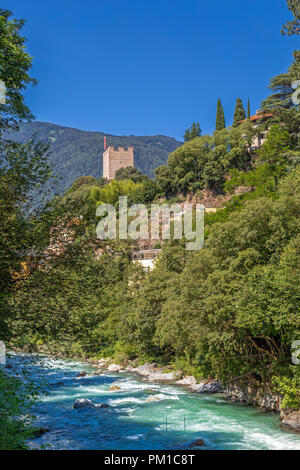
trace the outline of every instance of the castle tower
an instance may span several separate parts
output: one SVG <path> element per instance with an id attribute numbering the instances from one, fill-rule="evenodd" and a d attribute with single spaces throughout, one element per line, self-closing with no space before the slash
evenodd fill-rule
<path id="1" fill-rule="evenodd" d="M 134 147 L 130 145 L 127 149 L 122 146 L 116 147 L 110 146 L 103 152 L 103 177 L 109 179 L 109 180 L 114 179 L 116 171 L 120 168 L 122 168 L 130 166 L 134 166 Z"/>

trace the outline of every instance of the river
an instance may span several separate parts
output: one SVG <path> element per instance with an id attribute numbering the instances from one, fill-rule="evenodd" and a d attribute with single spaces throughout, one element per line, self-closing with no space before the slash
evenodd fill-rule
<path id="1" fill-rule="evenodd" d="M 43 445 L 51 449 L 80 449 L 133 450 L 138 449 L 163 450 L 182 449 L 186 445 L 197 439 L 203 439 L 207 447 L 203 448 L 212 450 L 225 449 L 300 449 L 300 435 L 281 430 L 279 415 L 264 412 L 255 408 L 227 402 L 222 395 L 194 394 L 179 386 L 150 383 L 134 375 L 123 373 L 77 378 L 77 373 L 83 370 L 93 372 L 93 368 L 87 364 L 73 361 L 39 358 L 38 362 L 27 362 L 26 367 L 31 378 L 37 383 L 42 377 L 47 380 L 48 395 L 41 396 L 33 411 L 37 418 L 35 424 L 50 430 L 30 443 L 33 449 Z M 73 409 L 74 401 L 78 398 L 89 398 L 96 404 L 105 403 L 111 405 L 107 408 Z M 14 365 L 24 365 L 24 358 L 13 356 Z M 112 384 L 120 386 L 120 390 L 114 391 L 107 390 Z M 150 395 L 154 396 L 159 400 L 151 402 L 145 402 Z"/>

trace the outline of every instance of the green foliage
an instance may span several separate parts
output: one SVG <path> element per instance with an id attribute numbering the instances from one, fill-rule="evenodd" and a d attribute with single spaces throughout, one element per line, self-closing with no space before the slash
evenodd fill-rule
<path id="1" fill-rule="evenodd" d="M 24 377 L 9 375 L 3 370 L 0 369 L 0 446 L 0 450 L 22 450 L 30 448 L 26 441 L 33 436 L 33 432 L 32 423 L 33 419 L 30 413 L 32 407 L 39 394 L 40 388 Z"/>
<path id="2" fill-rule="evenodd" d="M 223 106 L 222 106 L 220 98 L 219 97 L 217 104 L 217 110 L 216 119 L 215 130 L 218 131 L 219 131 L 225 128 L 225 118 Z"/>
<path id="3" fill-rule="evenodd" d="M 249 153 L 247 149 L 247 144 L 252 141 L 255 131 L 251 123 L 247 122 L 237 128 L 227 128 L 220 131 L 216 131 L 213 136 L 206 135 L 188 142 L 183 145 L 170 154 L 167 165 L 159 167 L 155 170 L 157 184 L 164 195 L 168 197 L 180 193 L 185 194 L 206 188 L 214 188 L 221 192 L 224 181 L 224 174 L 232 168 L 247 168 L 249 161 Z"/>
<path id="4" fill-rule="evenodd" d="M 261 109 L 264 111 L 271 111 L 276 114 L 282 109 L 289 109 L 295 107 L 295 105 L 292 100 L 292 95 L 295 91 L 292 87 L 293 82 L 299 79 L 300 73 L 300 50 L 295 50 L 293 54 L 294 60 L 286 73 L 279 74 L 271 79 L 270 83 L 269 88 L 273 93 L 261 103 Z"/>
<path id="5" fill-rule="evenodd" d="M 248 97 L 247 108 L 247 119 L 250 119 L 251 115 L 250 108 L 250 101 Z"/>
<path id="6" fill-rule="evenodd" d="M 131 180 L 121 180 L 119 181 L 113 180 L 105 185 L 102 189 L 98 190 L 98 188 L 92 188 L 91 193 L 91 198 L 95 201 L 97 205 L 101 203 L 106 203 L 114 205 L 116 208 L 119 201 L 119 196 L 127 196 L 131 202 L 135 202 L 137 200 L 140 193 L 142 189 L 142 184 L 135 183 Z"/>
<path id="7" fill-rule="evenodd" d="M 287 0 L 287 5 L 289 10 L 293 15 L 294 17 L 292 21 L 288 21 L 283 27 L 281 32 L 284 36 L 285 34 L 289 36 L 294 34 L 299 35 L 300 33 L 300 4 L 299 0 Z"/>
<path id="8" fill-rule="evenodd" d="M 245 109 L 244 108 L 241 98 L 237 98 L 234 112 L 233 123 L 233 127 L 237 127 L 239 122 L 245 119 L 246 119 Z"/>
<path id="9" fill-rule="evenodd" d="M 19 34 L 24 25 L 24 20 L 11 19 L 12 13 L 7 10 L 0 9 L 0 79 L 5 83 L 6 89 L 6 104 L 0 104 L 1 123 L 1 127 L 8 124 L 7 119 L 28 119 L 33 117 L 28 107 L 26 106 L 22 92 L 30 83 L 34 84 L 37 82 L 28 74 L 32 64 L 32 59 L 25 49 L 25 38 Z"/>
<path id="10" fill-rule="evenodd" d="M 118 181 L 123 180 L 130 180 L 135 183 L 140 183 L 144 181 L 148 180 L 147 176 L 145 175 L 139 170 L 131 166 L 125 168 L 121 168 L 116 171 L 115 177 L 114 179 Z"/>
<path id="11" fill-rule="evenodd" d="M 185 130 L 184 138 L 184 142 L 187 142 L 197 137 L 201 137 L 201 133 L 200 124 L 194 122 L 191 127 Z"/>

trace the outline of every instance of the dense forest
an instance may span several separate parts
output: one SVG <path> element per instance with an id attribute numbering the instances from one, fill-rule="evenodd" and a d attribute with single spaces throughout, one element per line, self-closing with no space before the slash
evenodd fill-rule
<path id="1" fill-rule="evenodd" d="M 163 155 L 154 148 L 161 146 L 163 152 L 171 152 L 166 163 L 156 168 L 154 180 L 149 178 L 150 169 L 139 166 L 148 176 L 133 168 L 122 169 L 111 182 L 89 175 L 80 175 L 64 193 L 28 210 L 45 184 L 55 184 L 49 141 L 27 138 L 25 142 L 8 139 L 8 130 L 17 128 L 20 120 L 31 119 L 31 114 L 23 99 L 23 89 L 33 80 L 29 74 L 32 60 L 25 50 L 21 30 L 23 23 L 13 19 L 9 12 L 0 10 L 0 45 L 5 51 L 0 77 L 7 85 L 7 102 L 1 105 L 0 168 L 0 199 L 2 219 L 0 230 L 1 273 L 0 277 L 1 337 L 10 347 L 88 358 L 112 357 L 119 363 L 152 361 L 172 367 L 183 374 L 192 374 L 198 378 L 217 378 L 225 383 L 236 377 L 247 383 L 265 384 L 281 397 L 281 406 L 290 409 L 300 409 L 300 369 L 291 363 L 291 344 L 300 337 L 299 248 L 300 240 L 300 112 L 292 85 L 300 76 L 300 51 L 295 51 L 290 68 L 270 81 L 270 95 L 262 104 L 262 111 L 270 116 L 256 128 L 250 121 L 231 127 L 220 126 L 212 135 L 202 135 L 196 124 L 196 136 L 188 134 L 183 145 L 160 138 L 149 145 L 159 161 Z M 228 195 L 226 204 L 214 213 L 205 215 L 205 245 L 201 251 L 189 253 L 181 241 L 165 242 L 156 268 L 149 274 L 131 261 L 130 254 L 138 243 L 131 240 L 98 241 L 95 230 L 97 222 L 96 209 L 99 204 L 107 202 L 118 208 L 118 195 L 127 195 L 130 202 L 173 201 L 199 197 L 208 190 L 220 195 Z M 27 423 L 16 419 L 29 409 L 36 392 L 31 383 L 20 393 L 20 381 L 0 369 L 1 404 L 0 448 L 26 448 L 26 439 L 30 433 Z M 268 129 L 266 142 L 257 150 L 249 151 L 253 136 Z M 16 394 L 4 395 L 8 385 Z M 293 34 L 293 24 L 287 24 L 289 34 Z M 234 190 L 241 187 L 248 189 L 240 194 Z M 16 64 L 12 69 L 10 59 Z"/>

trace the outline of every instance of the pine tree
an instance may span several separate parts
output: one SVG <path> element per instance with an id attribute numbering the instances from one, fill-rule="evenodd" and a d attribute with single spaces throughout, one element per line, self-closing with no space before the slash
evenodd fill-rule
<path id="1" fill-rule="evenodd" d="M 225 128 L 225 120 L 224 109 L 221 103 L 221 101 L 219 97 L 217 104 L 216 124 L 215 128 L 216 132 Z"/>
<path id="2" fill-rule="evenodd" d="M 241 98 L 237 98 L 236 103 L 234 114 L 233 123 L 233 127 L 237 127 L 239 122 L 245 119 L 246 119 L 246 115 L 245 111 Z"/>
<path id="3" fill-rule="evenodd" d="M 191 127 L 185 130 L 184 138 L 184 142 L 190 141 L 191 140 L 197 137 L 200 137 L 201 135 L 201 131 L 200 124 L 194 122 Z"/>
<path id="4" fill-rule="evenodd" d="M 250 119 L 251 115 L 250 108 L 250 101 L 248 97 L 247 112 L 247 119 Z"/>

